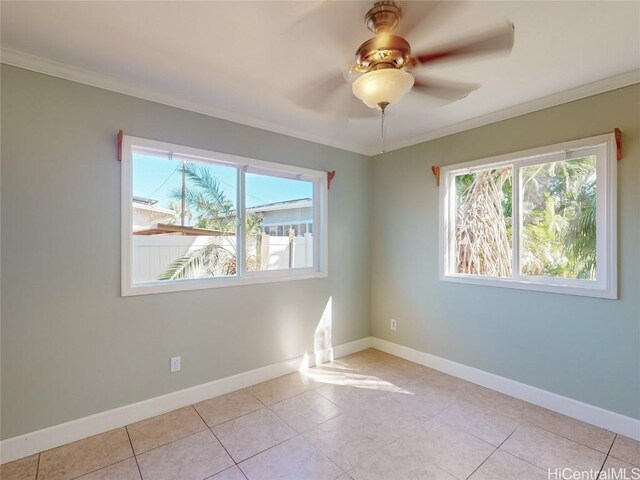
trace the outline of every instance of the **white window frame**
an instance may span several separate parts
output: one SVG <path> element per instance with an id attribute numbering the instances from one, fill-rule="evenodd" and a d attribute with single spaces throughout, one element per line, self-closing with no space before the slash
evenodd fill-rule
<path id="1" fill-rule="evenodd" d="M 441 167 L 440 172 L 440 212 L 439 279 L 443 281 L 546 292 L 613 299 L 617 299 L 617 168 L 616 145 L 614 134 L 607 134 L 583 139 Z M 524 166 L 583 157 L 593 151 L 597 154 L 596 169 L 596 280 L 570 279 L 524 275 L 520 274 L 520 250 L 521 226 L 520 207 L 522 199 L 520 193 L 520 170 Z M 513 176 L 513 200 L 512 277 L 504 278 L 455 273 L 455 176 L 481 169 L 511 167 Z"/>
<path id="2" fill-rule="evenodd" d="M 323 278 L 328 276 L 328 189 L 326 172 L 295 166 L 248 158 L 163 142 L 123 135 L 122 148 L 121 193 L 121 217 L 122 221 L 121 238 L 122 253 L 121 260 L 121 296 L 130 296 L 246 285 L 308 279 Z M 235 167 L 238 173 L 236 207 L 238 212 L 237 225 L 237 275 L 230 276 L 168 281 L 155 281 L 134 283 L 132 278 L 133 246 L 132 206 L 133 196 L 132 168 L 134 152 L 146 152 L 152 155 L 183 158 L 188 161 Z M 317 232 L 314 236 L 314 258 L 313 267 L 249 272 L 244 271 L 245 237 L 245 223 L 242 217 L 245 211 L 245 176 L 247 172 L 286 178 L 310 181 L 313 185 L 313 220 L 317 227 Z"/>

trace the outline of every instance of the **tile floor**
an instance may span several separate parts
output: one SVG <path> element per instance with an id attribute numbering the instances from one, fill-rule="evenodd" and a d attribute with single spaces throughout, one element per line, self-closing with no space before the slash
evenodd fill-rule
<path id="1" fill-rule="evenodd" d="M 285 480 L 389 480 L 438 479 L 457 480 L 548 479 L 547 469 L 568 468 L 579 470 L 626 469 L 630 479 L 633 467 L 640 467 L 640 443 L 613 433 L 372 349 L 318 367 L 286 376 L 3 465 L 0 470 L 2 480 L 52 480 L 67 479 L 98 480 Z"/>

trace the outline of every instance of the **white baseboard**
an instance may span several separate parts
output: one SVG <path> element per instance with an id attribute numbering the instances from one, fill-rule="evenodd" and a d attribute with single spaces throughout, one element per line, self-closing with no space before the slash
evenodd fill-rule
<path id="1" fill-rule="evenodd" d="M 310 353 L 281 362 L 160 396 L 36 431 L 4 440 L 0 444 L 0 463 L 5 463 L 84 438 L 114 429 L 211 398 L 272 379 L 316 364 L 314 354 Z M 340 357 L 366 349 L 371 347 L 371 336 L 334 347 L 333 355 Z"/>
<path id="2" fill-rule="evenodd" d="M 8 439 L 0 442 L 0 463 L 8 462 L 81 439 L 117 428 L 179 408 L 281 376 L 315 364 L 315 354 L 307 354 L 295 358 L 150 399 Z M 634 439 L 640 440 L 640 420 L 629 417 L 462 364 L 374 337 L 368 337 L 334 347 L 332 355 L 337 358 L 372 347 L 388 353 L 483 386 Z M 323 357 L 332 353 L 324 350 L 318 354 Z"/>
<path id="3" fill-rule="evenodd" d="M 528 402 L 611 431 L 640 441 L 640 420 L 554 393 L 446 359 L 378 338 L 372 337 L 372 347 L 385 352 L 465 380 Z"/>

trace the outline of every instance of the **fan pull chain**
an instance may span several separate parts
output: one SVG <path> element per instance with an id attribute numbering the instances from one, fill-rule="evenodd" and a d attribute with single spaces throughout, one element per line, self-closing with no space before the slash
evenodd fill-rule
<path id="1" fill-rule="evenodd" d="M 381 153 L 384 154 L 386 150 L 385 126 L 385 112 L 386 108 L 388 105 L 388 103 L 380 103 L 378 105 L 381 111 L 381 138 L 382 148 Z"/>

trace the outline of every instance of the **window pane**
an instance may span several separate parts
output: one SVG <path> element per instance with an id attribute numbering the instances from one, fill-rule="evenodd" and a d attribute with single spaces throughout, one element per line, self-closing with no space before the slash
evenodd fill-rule
<path id="1" fill-rule="evenodd" d="M 522 240 L 521 269 L 523 275 L 543 276 L 595 280 L 596 276 L 596 156 L 590 156 L 582 158 L 522 167 Z"/>
<path id="2" fill-rule="evenodd" d="M 245 186 L 247 215 L 246 232 L 246 271 L 278 270 L 283 269 L 313 267 L 314 249 L 313 237 L 311 234 L 301 235 L 299 223 L 312 223 L 314 218 L 313 205 L 313 182 L 289 179 L 266 175 L 247 173 Z M 270 231 L 271 235 L 262 235 L 263 227 L 275 225 Z"/>
<path id="3" fill-rule="evenodd" d="M 499 277 L 510 277 L 512 270 L 511 256 L 512 252 L 512 171 L 511 167 L 487 170 L 455 176 L 456 207 L 455 228 L 455 273 Z"/>
<path id="4" fill-rule="evenodd" d="M 132 206 L 133 232 L 133 251 L 132 282 L 137 283 L 161 280 L 166 281 L 236 275 L 236 210 L 237 172 L 235 168 L 204 163 L 191 163 L 134 153 L 132 169 L 133 175 L 133 202 Z"/>

